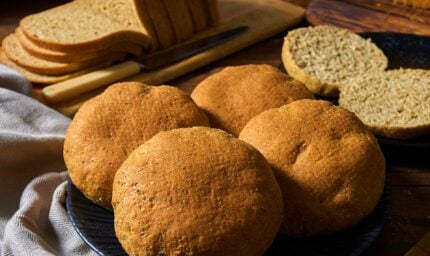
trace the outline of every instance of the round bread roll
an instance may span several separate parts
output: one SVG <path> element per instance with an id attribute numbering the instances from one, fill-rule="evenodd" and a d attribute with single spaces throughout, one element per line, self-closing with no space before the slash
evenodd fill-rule
<path id="1" fill-rule="evenodd" d="M 283 194 L 284 202 L 284 219 L 280 232 L 292 236 L 307 236 L 333 233 L 347 228 L 357 223 L 372 212 L 378 202 L 384 187 L 385 171 L 385 161 L 376 139 L 356 116 L 350 112 L 325 101 L 309 100 L 300 100 L 279 108 L 266 111 L 252 119 L 244 128 L 240 134 L 239 138 L 249 143 L 258 149 L 268 160 L 274 172 Z"/>
<path id="2" fill-rule="evenodd" d="M 269 248 L 279 229 L 282 219 L 282 195 L 269 164 L 259 152 L 248 144 L 235 138 L 223 131 L 204 127 L 193 127 L 173 130 L 159 133 L 132 153 L 117 172 L 114 179 L 112 204 L 114 209 L 116 234 L 121 244 L 129 255 L 195 255 L 216 256 L 242 255 L 246 256 L 261 255 Z"/>
<path id="3" fill-rule="evenodd" d="M 198 108 L 188 95 L 176 88 L 167 86 L 159 86 L 155 87 L 135 82 L 118 83 L 111 86 L 102 94 L 86 102 L 79 110 L 75 116 L 67 132 L 64 144 L 64 158 L 71 180 L 88 199 L 106 208 L 111 209 L 112 182 L 116 171 L 131 152 L 159 132 L 177 128 L 197 126 L 208 126 L 208 121 L 203 111 Z"/>
<path id="4" fill-rule="evenodd" d="M 222 129 L 238 137 L 241 130 L 251 118 L 266 110 L 279 107 L 296 100 L 306 98 L 313 99 L 313 95 L 299 82 L 269 65 L 247 65 L 243 66 L 228 67 L 202 81 L 194 90 L 191 96 L 198 106 L 205 110 L 210 122 L 211 126 Z"/>

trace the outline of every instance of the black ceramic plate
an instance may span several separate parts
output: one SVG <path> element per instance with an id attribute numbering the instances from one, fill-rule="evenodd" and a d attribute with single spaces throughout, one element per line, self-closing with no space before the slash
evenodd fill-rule
<path id="1" fill-rule="evenodd" d="M 360 35 L 365 38 L 370 38 L 384 53 L 387 57 L 389 61 L 388 69 L 407 68 L 413 68 L 430 69 L 430 37 L 407 34 L 383 32 L 370 32 L 368 33 L 361 33 Z M 410 149 L 419 151 L 424 150 L 430 150 L 430 136 L 423 136 L 423 137 L 407 140 L 399 140 L 379 137 L 378 139 L 381 144 L 381 146 L 387 149 Z M 319 97 L 321 98 L 337 104 L 337 99 L 333 98 Z M 281 70 L 286 71 L 282 66 Z"/>
<path id="2" fill-rule="evenodd" d="M 357 225 L 343 232 L 329 236 L 324 236 L 308 239 L 301 239 L 288 237 L 280 235 L 276 238 L 272 246 L 265 255 L 270 256 L 286 255 L 329 256 L 352 256 L 359 255 L 366 251 L 379 235 L 382 229 L 385 218 L 388 214 L 389 206 L 389 194 L 386 188 L 376 208 L 369 216 Z M 94 204 L 83 196 L 83 194 L 68 179 L 66 199 L 66 204 L 67 212 L 74 227 L 83 240 L 100 255 L 126 255 L 120 244 L 115 236 L 113 222 L 113 213 L 101 207 Z"/>

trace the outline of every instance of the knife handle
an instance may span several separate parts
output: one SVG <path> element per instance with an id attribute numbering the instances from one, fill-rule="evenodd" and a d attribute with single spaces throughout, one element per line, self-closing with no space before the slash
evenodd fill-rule
<path id="1" fill-rule="evenodd" d="M 120 80 L 139 73 L 141 70 L 141 66 L 139 63 L 132 61 L 128 61 L 103 69 L 99 70 L 55 84 L 45 87 L 42 91 L 42 95 L 45 100 L 50 103 L 55 103 L 70 99 L 76 96 L 103 86 L 111 84 Z"/>

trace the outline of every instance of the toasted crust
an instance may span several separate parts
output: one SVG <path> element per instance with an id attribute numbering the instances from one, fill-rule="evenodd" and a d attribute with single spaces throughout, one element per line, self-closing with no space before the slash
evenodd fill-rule
<path id="1" fill-rule="evenodd" d="M 67 132 L 64 145 L 64 159 L 73 183 L 81 190 L 86 197 L 95 203 L 109 209 L 111 205 L 112 182 L 116 171 L 131 152 L 158 132 L 182 127 L 201 126 L 208 126 L 208 121 L 205 115 L 185 93 L 176 88 L 168 86 L 160 86 L 154 87 L 134 82 L 113 84 L 100 95 L 84 103 L 75 116 Z"/>
<path id="2" fill-rule="evenodd" d="M 375 75 L 364 76 L 355 80 L 341 91 L 339 102 L 341 106 L 355 113 L 374 133 L 384 137 L 400 139 L 408 139 L 430 133 L 430 71 L 417 69 L 401 69 L 397 70 L 392 70 Z"/>
<path id="3" fill-rule="evenodd" d="M 347 30 L 331 26 L 324 25 L 314 27 L 300 28 L 289 32 L 285 39 L 282 51 L 282 57 L 283 63 L 288 73 L 296 79 L 305 84 L 313 93 L 326 96 L 338 96 L 340 88 L 348 85 L 349 81 L 364 74 L 381 72 L 385 70 L 388 64 L 387 59 L 381 50 L 371 42 Z"/>
<path id="4" fill-rule="evenodd" d="M 210 76 L 200 83 L 193 91 L 191 96 L 196 103 L 206 112 L 213 127 L 222 129 L 238 137 L 241 130 L 251 118 L 268 109 L 275 108 L 299 99 L 307 98 L 312 99 L 313 95 L 301 83 L 282 73 L 275 68 L 268 65 L 244 65 L 246 66 L 228 67 L 217 73 Z"/>
<path id="5" fill-rule="evenodd" d="M 276 109 L 272 109 L 264 112 L 250 120 L 238 137 L 256 147 L 266 158 L 272 168 L 283 193 L 284 203 L 284 221 L 281 227 L 281 232 L 291 236 L 306 236 L 328 234 L 343 230 L 356 224 L 373 211 L 383 191 L 385 172 L 385 161 L 376 139 L 357 117 L 352 113 L 325 101 L 305 100 L 296 101 Z"/>
<path id="6" fill-rule="evenodd" d="M 278 231 L 282 218 L 282 201 L 280 189 L 267 162 L 261 154 L 248 144 L 220 130 L 202 127 L 194 127 L 161 132 L 134 151 L 122 165 L 115 176 L 113 188 L 113 203 L 115 218 L 115 232 L 122 246 L 129 255 L 161 255 L 252 256 L 262 255 L 270 246 Z"/>

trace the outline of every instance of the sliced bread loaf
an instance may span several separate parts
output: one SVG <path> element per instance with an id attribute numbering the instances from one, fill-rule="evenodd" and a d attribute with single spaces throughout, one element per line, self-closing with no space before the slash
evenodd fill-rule
<path id="1" fill-rule="evenodd" d="M 194 35 L 194 30 L 192 18 L 187 5 L 186 0 L 163 0 L 167 10 L 171 23 L 173 26 L 174 31 L 177 42 L 181 42 L 186 40 L 190 38 Z"/>
<path id="2" fill-rule="evenodd" d="M 96 58 L 82 62 L 71 62 L 67 63 L 55 62 L 42 59 L 36 57 L 30 54 L 22 47 L 17 38 L 14 34 L 11 34 L 5 38 L 2 43 L 2 47 L 7 57 L 22 67 L 29 71 L 44 75 L 61 75 L 85 69 L 94 65 L 107 62 L 116 61 L 125 58 L 125 53 L 116 52 L 107 54 L 107 55 Z"/>
<path id="3" fill-rule="evenodd" d="M 386 137 L 402 139 L 406 139 L 418 136 L 423 134 L 430 133 L 430 71 L 417 69 L 399 69 L 380 73 L 379 75 L 367 75 L 356 79 L 347 86 L 341 88 L 339 105 L 353 112 L 376 134 Z"/>
<path id="4" fill-rule="evenodd" d="M 297 29 L 289 32 L 285 40 L 282 51 L 282 58 L 284 66 L 289 74 L 306 85 L 313 93 L 328 96 L 337 96 L 339 93 L 339 88 L 348 83 L 349 80 L 368 73 L 380 72 L 386 69 L 387 65 L 387 59 L 381 50 L 369 40 L 364 39 L 358 35 L 343 29 L 332 26 L 318 26 Z"/>
<path id="5" fill-rule="evenodd" d="M 98 9 L 93 8 L 86 2 L 90 0 L 78 0 L 53 8 L 40 13 L 28 16 L 21 20 L 20 25 L 21 29 L 30 40 L 39 46 L 49 49 L 61 51 L 89 49 L 96 50 L 105 48 L 117 42 L 132 42 L 137 43 L 147 48 L 152 44 L 154 44 L 153 37 L 148 31 L 147 27 L 133 27 L 136 22 L 132 22 L 139 18 L 133 10 L 131 16 L 129 10 L 121 14 L 124 8 L 133 8 L 134 0 L 124 1 L 124 5 L 129 7 L 119 8 L 117 5 L 107 5 L 105 12 L 101 13 Z M 122 21 L 118 21 L 121 15 L 127 16 Z M 147 26 L 153 26 L 150 24 L 145 24 Z M 108 17 L 107 13 L 111 14 Z"/>
<path id="6" fill-rule="evenodd" d="M 47 75 L 43 75 L 29 71 L 15 63 L 6 56 L 2 50 L 0 50 L 0 63 L 10 67 L 16 70 L 22 74 L 30 81 L 34 83 L 47 84 L 51 84 L 61 82 L 90 72 L 96 70 L 109 66 L 112 63 L 108 62 L 99 64 L 86 69 L 71 73 L 63 75 L 55 76 Z"/>
<path id="7" fill-rule="evenodd" d="M 15 30 L 15 35 L 18 39 L 23 48 L 30 54 L 41 59 L 52 61 L 61 62 L 73 62 L 86 61 L 104 56 L 114 52 L 122 52 L 131 54 L 135 56 L 140 56 L 142 53 L 142 47 L 137 44 L 133 43 L 128 43 L 124 42 L 118 43 L 114 45 L 110 48 L 97 50 L 98 51 L 87 51 L 84 49 L 77 51 L 56 51 L 47 49 L 40 47 L 27 38 L 24 34 L 20 28 Z"/>

